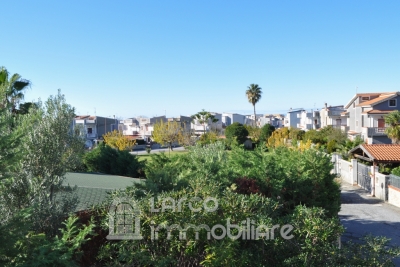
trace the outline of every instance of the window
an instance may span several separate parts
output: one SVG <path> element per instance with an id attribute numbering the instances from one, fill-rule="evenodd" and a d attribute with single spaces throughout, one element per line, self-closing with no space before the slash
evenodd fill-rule
<path id="1" fill-rule="evenodd" d="M 87 132 L 88 134 L 92 134 L 92 128 L 87 128 Z"/>
<path id="2" fill-rule="evenodd" d="M 368 96 L 365 97 L 365 96 L 361 98 L 362 101 L 366 101 L 370 100 L 370 97 Z"/>
<path id="3" fill-rule="evenodd" d="M 396 99 L 392 99 L 390 100 L 389 101 L 389 107 L 396 107 L 397 106 L 397 102 Z"/>

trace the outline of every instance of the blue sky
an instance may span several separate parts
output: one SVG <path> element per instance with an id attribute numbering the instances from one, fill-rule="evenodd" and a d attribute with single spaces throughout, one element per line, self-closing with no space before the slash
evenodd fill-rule
<path id="1" fill-rule="evenodd" d="M 249 84 L 258 83 L 263 91 L 262 99 L 256 106 L 258 113 L 285 112 L 290 108 L 321 108 L 326 101 L 329 105 L 346 104 L 356 92 L 375 92 L 400 91 L 400 1 L 186 1 L 44 1 L 2 1 L 1 8 L 0 66 L 4 66 L 12 73 L 17 73 L 32 81 L 32 87 L 26 93 L 26 100 L 44 99 L 60 90 L 79 114 L 92 114 L 123 117 L 164 115 L 173 116 L 194 114 L 204 108 L 210 111 L 252 113 L 252 105 L 246 100 L 245 92 Z"/>

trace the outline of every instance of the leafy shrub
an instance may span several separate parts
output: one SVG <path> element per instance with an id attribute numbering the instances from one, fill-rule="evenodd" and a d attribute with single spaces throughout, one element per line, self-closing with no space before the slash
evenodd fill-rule
<path id="1" fill-rule="evenodd" d="M 1 266 L 30 266 L 34 267 L 59 266 L 77 266 L 76 261 L 83 254 L 79 253 L 80 246 L 89 240 L 88 236 L 92 235 L 94 225 L 91 223 L 80 228 L 77 223 L 78 217 L 68 217 L 62 224 L 65 226 L 60 229 L 60 234 L 51 239 L 43 233 L 37 233 L 30 231 L 30 223 L 28 219 L 33 211 L 28 209 L 23 211 L 11 221 L 7 224 L 0 226 L 4 240 L 9 244 L 5 248 L 3 241 L 0 250 L 0 262 Z M 10 235 L 3 236 L 5 233 Z"/>
<path id="2" fill-rule="evenodd" d="M 267 142 L 268 139 L 272 134 L 275 130 L 275 127 L 269 124 L 265 124 L 261 129 L 259 140 L 261 142 Z"/>
<path id="3" fill-rule="evenodd" d="M 391 172 L 391 174 L 398 176 L 400 176 L 400 165 L 399 167 L 393 168 Z"/>
<path id="4" fill-rule="evenodd" d="M 234 181 L 237 186 L 236 192 L 242 194 L 255 194 L 260 193 L 260 189 L 258 185 L 257 186 L 257 181 L 254 179 L 250 179 L 246 177 L 242 177 L 244 178 L 238 178 Z"/>
<path id="5" fill-rule="evenodd" d="M 330 140 L 327 145 L 327 151 L 328 153 L 332 153 L 336 151 L 336 144 L 337 144 L 336 140 Z"/>
<path id="6" fill-rule="evenodd" d="M 201 135 L 198 141 L 201 145 L 205 145 L 209 144 L 214 143 L 218 140 L 218 136 L 216 132 L 210 131 L 212 132 L 208 132 Z"/>
<path id="7" fill-rule="evenodd" d="M 231 142 L 235 139 L 239 144 L 243 144 L 247 139 L 247 137 L 249 134 L 248 130 L 241 124 L 237 122 L 236 122 L 226 127 L 225 132 L 226 139 L 230 142 Z"/>
<path id="8" fill-rule="evenodd" d="M 86 167 L 89 172 L 97 172 L 115 175 L 118 175 L 132 177 L 138 177 L 141 175 L 141 171 L 143 167 L 142 163 L 139 162 L 136 156 L 131 154 L 127 151 L 119 151 L 108 146 L 104 144 L 100 144 L 99 146 L 84 155 L 83 161 Z"/>

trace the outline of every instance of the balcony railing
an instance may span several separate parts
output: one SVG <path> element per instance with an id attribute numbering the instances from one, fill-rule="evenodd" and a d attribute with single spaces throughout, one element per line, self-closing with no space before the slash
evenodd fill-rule
<path id="1" fill-rule="evenodd" d="M 341 116 L 341 113 L 345 111 L 343 110 L 341 111 L 328 111 L 328 116 Z"/>
<path id="2" fill-rule="evenodd" d="M 368 130 L 367 135 L 368 133 L 368 137 L 375 136 L 384 136 L 387 134 L 385 133 L 386 127 L 371 127 L 367 128 Z"/>
<path id="3" fill-rule="evenodd" d="M 95 138 L 97 135 L 95 133 L 91 133 L 89 134 L 88 132 L 87 137 L 88 138 Z"/>

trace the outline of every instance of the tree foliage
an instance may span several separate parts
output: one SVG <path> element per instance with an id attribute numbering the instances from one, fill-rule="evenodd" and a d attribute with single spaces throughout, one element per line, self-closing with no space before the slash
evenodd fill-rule
<path id="1" fill-rule="evenodd" d="M 384 117 L 385 121 L 385 123 L 389 125 L 390 126 L 385 129 L 385 133 L 389 136 L 388 137 L 392 139 L 392 143 L 397 144 L 399 144 L 400 142 L 400 111 L 398 110 L 394 110 L 396 111 L 391 112 Z"/>
<path id="2" fill-rule="evenodd" d="M 20 101 L 24 100 L 24 91 L 31 85 L 30 81 L 24 79 L 17 73 L 10 76 L 9 73 L 5 67 L 0 67 L 0 90 L 5 93 L 0 100 L 0 107 L 9 109 L 13 114 L 20 113 L 26 113 L 29 108 L 33 103 L 27 103 L 23 105 L 19 108 Z"/>
<path id="3" fill-rule="evenodd" d="M 228 142 L 228 143 L 232 143 L 235 138 L 239 144 L 243 144 L 247 139 L 247 137 L 249 134 L 248 130 L 241 124 L 237 122 L 236 122 L 226 127 L 225 131 L 225 135 Z"/>
<path id="4" fill-rule="evenodd" d="M 170 150 L 171 150 L 172 145 L 173 143 L 177 143 L 182 140 L 181 138 L 183 130 L 184 130 L 180 123 L 176 121 L 171 121 L 165 122 L 161 120 L 161 121 L 156 122 L 154 125 L 154 129 L 152 135 L 152 139 L 156 142 L 162 144 L 167 144 Z"/>
<path id="5" fill-rule="evenodd" d="M 199 112 L 191 116 L 191 117 L 193 120 L 197 120 L 198 122 L 199 123 L 203 125 L 204 131 L 203 133 L 206 133 L 206 125 L 218 122 L 218 119 L 213 115 L 209 112 L 202 109 L 203 110 Z"/>
<path id="6" fill-rule="evenodd" d="M 285 127 L 278 129 L 272 133 L 272 134 L 268 139 L 268 141 L 267 146 L 273 148 L 277 148 L 277 147 L 286 145 L 286 143 L 289 137 L 289 128 Z"/>
<path id="7" fill-rule="evenodd" d="M 260 139 L 259 137 L 260 142 L 267 142 L 268 139 L 272 134 L 275 130 L 275 127 L 269 124 L 265 124 L 262 128 L 261 126 Z"/>
<path id="8" fill-rule="evenodd" d="M 250 84 L 247 89 L 246 91 L 246 95 L 248 99 L 249 103 L 250 103 L 253 105 L 254 113 L 254 125 L 256 128 L 256 119 L 257 121 L 256 115 L 255 106 L 261 98 L 262 92 L 262 88 L 257 84 Z"/>
<path id="9" fill-rule="evenodd" d="M 119 150 L 130 150 L 135 146 L 136 142 L 136 140 L 130 140 L 127 136 L 123 135 L 120 131 L 114 130 L 103 135 L 104 141 L 107 145 L 113 148 L 115 148 Z"/>
<path id="10" fill-rule="evenodd" d="M 98 172 L 108 174 L 124 176 L 133 177 L 140 177 L 141 175 L 142 164 L 139 162 L 136 156 L 131 154 L 126 150 L 118 150 L 111 147 L 102 143 L 91 151 L 86 153 L 83 158 L 83 163 L 85 164 L 87 171 L 92 172 Z"/>

